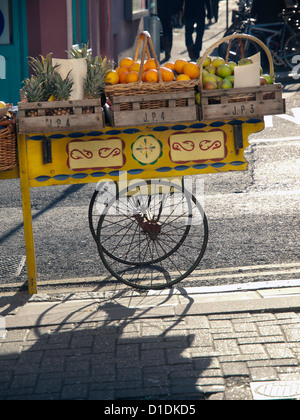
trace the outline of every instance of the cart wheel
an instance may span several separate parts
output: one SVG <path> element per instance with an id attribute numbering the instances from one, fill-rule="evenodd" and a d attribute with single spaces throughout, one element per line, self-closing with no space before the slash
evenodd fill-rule
<path id="1" fill-rule="evenodd" d="M 108 182 L 99 183 L 94 193 L 90 202 L 88 214 L 89 224 L 90 230 L 93 237 L 96 242 L 97 235 L 96 233 L 100 217 L 108 203 L 112 198 L 117 196 L 118 190 L 118 186 L 117 182 L 112 181 Z"/>
<path id="2" fill-rule="evenodd" d="M 89 223 L 92 235 L 97 244 L 97 226 L 99 222 L 100 218 L 102 214 L 105 210 L 107 206 L 109 201 L 113 198 L 113 202 L 118 193 L 118 184 L 113 182 L 99 184 L 99 186 L 94 193 L 90 203 L 89 212 Z M 127 255 L 120 258 L 120 256 L 112 254 L 102 244 L 103 252 L 111 258 L 122 263 L 126 265 L 136 265 L 136 260 L 134 257 L 134 260 Z M 185 239 L 191 227 L 187 224 L 185 231 L 182 232 L 182 238 L 174 245 L 174 249 L 177 249 Z M 169 252 L 160 256 L 156 260 L 144 261 L 143 264 L 154 263 L 159 262 L 173 253 L 173 249 L 170 249 Z M 144 181 L 142 185 L 146 186 L 146 184 L 150 186 L 150 181 Z M 161 197 L 161 203 L 163 206 L 163 199 L 166 199 L 166 191 L 164 197 Z M 151 200 L 151 195 L 146 194 L 150 203 Z M 168 181 L 168 187 L 170 184 Z M 169 188 L 167 194 L 169 194 Z M 135 185 L 134 189 L 137 187 Z"/>
<path id="3" fill-rule="evenodd" d="M 143 289 L 162 289 L 170 286 L 184 279 L 197 267 L 203 256 L 206 248 L 208 236 L 208 229 L 207 220 L 202 208 L 194 196 L 182 187 L 170 182 L 161 180 L 152 180 L 148 182 L 141 181 L 130 186 L 122 191 L 110 200 L 99 219 L 96 236 L 96 240 L 100 256 L 106 268 L 117 279 L 132 287 Z"/>

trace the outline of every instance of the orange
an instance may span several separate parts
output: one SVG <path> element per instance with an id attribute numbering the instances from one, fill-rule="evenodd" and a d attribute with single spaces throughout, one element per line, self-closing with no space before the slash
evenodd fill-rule
<path id="1" fill-rule="evenodd" d="M 190 80 L 190 77 L 184 74 L 179 74 L 176 79 L 176 81 L 186 81 Z"/>
<path id="2" fill-rule="evenodd" d="M 180 74 L 183 73 L 183 68 L 186 63 L 187 65 L 187 61 L 184 59 L 179 59 L 175 61 L 175 71 Z"/>
<path id="3" fill-rule="evenodd" d="M 175 66 L 174 62 L 168 62 L 164 63 L 163 67 L 167 68 L 171 70 L 175 70 Z"/>
<path id="4" fill-rule="evenodd" d="M 134 62 L 129 68 L 130 71 L 134 71 L 139 73 L 140 69 L 140 63 L 138 62 Z"/>
<path id="5" fill-rule="evenodd" d="M 120 67 L 118 73 L 119 73 L 119 77 L 122 73 L 126 72 L 129 72 L 129 67 L 127 66 L 124 66 Z"/>
<path id="6" fill-rule="evenodd" d="M 139 78 L 139 73 L 135 71 L 130 71 L 127 75 L 127 76 L 126 82 L 128 83 L 137 82 Z"/>
<path id="7" fill-rule="evenodd" d="M 199 69 L 198 65 L 194 62 L 188 62 L 190 63 L 185 64 L 183 68 L 183 73 L 190 77 L 190 79 L 197 79 L 199 76 Z"/>
<path id="8" fill-rule="evenodd" d="M 121 59 L 119 66 L 121 67 L 126 66 L 130 67 L 134 62 L 132 58 L 128 57 L 125 57 Z"/>
<path id="9" fill-rule="evenodd" d="M 118 73 L 114 70 L 111 71 L 107 73 L 109 74 L 106 75 L 105 82 L 106 83 L 114 84 L 118 84 L 119 82 L 119 77 Z"/>
<path id="10" fill-rule="evenodd" d="M 161 70 L 162 80 L 165 82 L 173 81 L 174 79 L 174 75 L 173 71 L 167 68 L 163 67 L 161 67 L 160 70 Z"/>
<path id="11" fill-rule="evenodd" d="M 155 83 L 157 83 L 159 79 L 158 75 L 158 71 L 155 69 L 150 69 L 146 74 L 145 79 L 146 77 L 146 82 Z"/>
<path id="12" fill-rule="evenodd" d="M 146 77 L 147 71 L 144 71 L 142 74 L 142 81 L 145 82 L 146 82 Z"/>
<path id="13" fill-rule="evenodd" d="M 119 79 L 120 83 L 127 83 L 127 77 L 129 73 L 130 72 L 121 72 L 123 73 L 119 74 Z"/>
<path id="14" fill-rule="evenodd" d="M 144 65 L 144 70 L 147 70 L 156 69 L 156 67 L 155 60 L 152 58 L 151 58 L 147 60 Z"/>

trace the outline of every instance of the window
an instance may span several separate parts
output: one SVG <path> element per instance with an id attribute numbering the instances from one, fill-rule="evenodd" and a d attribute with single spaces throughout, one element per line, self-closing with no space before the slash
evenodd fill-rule
<path id="1" fill-rule="evenodd" d="M 125 0 L 125 19 L 128 20 L 140 19 L 141 18 L 149 15 L 148 1 L 146 0 Z"/>

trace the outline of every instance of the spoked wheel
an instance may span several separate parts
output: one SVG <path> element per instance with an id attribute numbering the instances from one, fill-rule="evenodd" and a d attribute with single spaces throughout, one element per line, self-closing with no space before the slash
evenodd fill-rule
<path id="1" fill-rule="evenodd" d="M 285 61 L 289 67 L 293 69 L 296 65 L 298 62 L 297 57 L 299 57 L 300 53 L 300 35 L 299 33 L 290 37 L 285 44 L 284 49 L 284 57 Z"/>
<path id="2" fill-rule="evenodd" d="M 179 185 L 164 180 L 152 180 L 148 182 L 140 182 L 126 188 L 108 202 L 99 220 L 96 236 L 96 240 L 100 256 L 106 268 L 117 279 L 132 287 L 143 289 L 160 289 L 171 286 L 187 277 L 199 264 L 205 252 L 208 236 L 208 227 L 206 217 L 201 206 L 194 196 Z"/>

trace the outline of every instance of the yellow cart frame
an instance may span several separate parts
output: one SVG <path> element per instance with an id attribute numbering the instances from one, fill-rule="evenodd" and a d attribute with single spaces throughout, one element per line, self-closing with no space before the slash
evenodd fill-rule
<path id="1" fill-rule="evenodd" d="M 176 178 L 184 176 L 233 171 L 246 171 L 248 164 L 243 154 L 248 145 L 248 136 L 264 129 L 263 119 L 241 119 L 237 120 L 197 121 L 186 123 L 151 125 L 117 128 L 107 127 L 98 131 L 93 130 L 81 132 L 34 133 L 27 135 L 18 135 L 18 153 L 19 167 L 7 172 L 0 172 L 0 179 L 20 178 L 22 198 L 24 229 L 28 277 L 28 292 L 36 295 L 38 283 L 31 208 L 30 188 L 60 185 L 91 183 L 110 180 L 117 181 L 121 180 L 164 178 Z"/>

